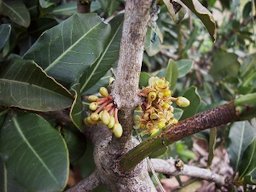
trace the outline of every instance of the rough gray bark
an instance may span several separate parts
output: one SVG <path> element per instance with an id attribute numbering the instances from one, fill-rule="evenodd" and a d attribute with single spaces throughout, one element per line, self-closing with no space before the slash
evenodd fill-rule
<path id="1" fill-rule="evenodd" d="M 135 107 L 139 105 L 140 99 L 138 93 L 139 74 L 140 74 L 143 56 L 144 46 L 144 41 L 146 34 L 147 26 L 150 19 L 150 9 L 152 4 L 152 0 L 127 0 L 125 7 L 125 15 L 122 34 L 119 56 L 118 64 L 116 72 L 116 80 L 113 87 L 112 94 L 117 105 L 119 109 L 119 120 L 123 127 L 124 132 L 122 138 L 114 141 L 113 145 L 116 147 L 125 147 L 126 142 L 130 139 L 133 125 L 133 111 Z"/>

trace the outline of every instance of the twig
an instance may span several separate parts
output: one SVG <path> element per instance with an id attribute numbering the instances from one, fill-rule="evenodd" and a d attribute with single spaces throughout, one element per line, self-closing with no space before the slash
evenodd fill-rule
<path id="1" fill-rule="evenodd" d="M 158 159 L 151 159 L 151 162 L 155 171 L 161 173 L 174 176 L 180 175 L 184 175 L 192 177 L 200 178 L 206 180 L 215 182 L 218 185 L 222 186 L 226 184 L 224 176 L 217 174 L 208 169 L 201 168 L 189 165 L 184 164 L 182 167 L 182 169 L 177 169 L 175 165 L 175 160 L 171 158 L 171 159 L 166 160 Z"/>
<path id="2" fill-rule="evenodd" d="M 84 192 L 91 191 L 95 188 L 100 184 L 100 181 L 97 170 L 95 171 L 88 177 L 82 180 L 77 184 L 73 187 L 65 191 L 68 192 Z"/>

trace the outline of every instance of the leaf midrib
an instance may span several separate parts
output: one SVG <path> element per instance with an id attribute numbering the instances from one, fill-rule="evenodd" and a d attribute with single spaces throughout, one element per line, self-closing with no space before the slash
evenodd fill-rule
<path id="1" fill-rule="evenodd" d="M 59 185 L 59 183 L 57 179 L 50 170 L 47 166 L 43 161 L 41 158 L 34 149 L 26 138 L 22 131 L 20 126 L 16 118 L 14 116 L 12 119 L 14 123 L 15 126 L 14 126 L 18 132 L 20 136 L 24 142 L 25 143 L 26 143 L 28 147 L 36 157 L 42 165 L 46 170 L 50 176 L 55 182 L 55 183 Z"/>
<path id="2" fill-rule="evenodd" d="M 55 92 L 51 90 L 44 87 L 39 87 L 41 86 L 32 83 L 19 81 L 8 79 L 0 78 L 0 82 L 2 81 L 11 82 L 17 84 L 22 84 L 26 86 L 35 87 L 39 89 L 42 89 L 48 92 L 53 93 L 53 94 L 62 96 L 66 98 L 69 98 L 57 92 Z"/>
<path id="3" fill-rule="evenodd" d="M 105 50 L 101 55 L 101 56 L 98 61 L 95 67 L 91 73 L 90 74 L 90 75 L 86 81 L 83 85 L 81 89 L 81 92 L 83 92 L 83 90 L 86 86 L 94 74 L 94 73 L 99 66 L 100 63 L 104 57 L 109 48 L 117 34 L 121 26 L 121 22 L 119 26 L 112 37 Z"/>
<path id="4" fill-rule="evenodd" d="M 16 12 L 13 8 L 9 6 L 4 2 L 1 2 L 9 9 L 22 20 L 23 24 L 26 24 L 26 21 L 17 13 L 19 12 Z"/>
<path id="5" fill-rule="evenodd" d="M 73 44 L 67 49 L 58 57 L 53 61 L 55 62 L 52 62 L 49 66 L 44 69 L 45 72 L 49 71 L 49 70 L 57 64 L 60 60 L 65 55 L 74 47 L 86 36 L 93 30 L 102 23 L 100 22 L 99 21 L 96 25 L 89 30 L 83 35 Z"/>

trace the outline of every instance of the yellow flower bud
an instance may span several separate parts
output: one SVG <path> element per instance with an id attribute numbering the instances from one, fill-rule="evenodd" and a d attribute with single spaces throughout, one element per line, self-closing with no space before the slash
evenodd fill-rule
<path id="1" fill-rule="evenodd" d="M 180 107 L 186 107 L 190 105 L 190 102 L 187 98 L 183 97 L 178 97 L 176 101 L 176 104 Z"/>
<path id="2" fill-rule="evenodd" d="M 108 128 L 112 129 L 114 127 L 115 123 L 115 118 L 112 116 L 110 116 L 110 120 L 108 126 L 107 124 Z"/>
<path id="3" fill-rule="evenodd" d="M 88 95 L 88 99 L 87 97 L 88 101 L 92 102 L 96 102 L 98 99 L 99 98 L 95 95 L 90 95 L 89 97 Z"/>
<path id="4" fill-rule="evenodd" d="M 152 113 L 150 116 L 150 119 L 153 120 L 157 120 L 159 117 L 156 113 Z"/>
<path id="5" fill-rule="evenodd" d="M 165 127 L 166 121 L 164 120 L 160 120 L 162 121 L 158 122 L 158 128 L 161 129 Z"/>
<path id="6" fill-rule="evenodd" d="M 171 90 L 168 89 L 163 92 L 163 96 L 167 97 L 171 96 Z"/>
<path id="7" fill-rule="evenodd" d="M 166 109 L 170 108 L 170 107 L 169 103 L 164 102 L 162 105 L 163 110 L 164 109 Z"/>
<path id="8" fill-rule="evenodd" d="M 108 90 L 104 87 L 102 87 L 99 89 L 99 93 L 104 97 L 110 96 L 109 95 Z"/>
<path id="9" fill-rule="evenodd" d="M 151 102 L 155 100 L 156 98 L 156 92 L 149 92 L 148 96 L 147 97 L 148 101 Z"/>
<path id="10" fill-rule="evenodd" d="M 87 125 L 92 125 L 97 123 L 97 122 L 92 120 L 90 117 L 86 117 L 84 120 L 84 123 Z"/>
<path id="11" fill-rule="evenodd" d="M 99 119 L 99 115 L 97 113 L 93 113 L 90 115 L 90 119 L 93 121 L 98 121 Z"/>
<path id="12" fill-rule="evenodd" d="M 89 108 L 90 110 L 95 111 L 97 109 L 98 105 L 96 102 L 92 102 L 91 104 L 90 102 Z"/>
<path id="13" fill-rule="evenodd" d="M 112 129 L 114 135 L 116 136 L 114 137 L 120 138 L 122 136 L 123 130 L 121 124 L 117 123 L 114 125 L 113 131 Z"/>
<path id="14" fill-rule="evenodd" d="M 108 125 L 110 121 L 110 117 L 109 113 L 105 110 L 104 110 L 101 115 L 100 118 L 103 123 L 103 124 Z"/>

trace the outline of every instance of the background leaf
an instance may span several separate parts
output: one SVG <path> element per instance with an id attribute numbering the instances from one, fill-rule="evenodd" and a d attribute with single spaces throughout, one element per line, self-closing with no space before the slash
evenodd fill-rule
<path id="1" fill-rule="evenodd" d="M 28 27 L 30 24 L 30 15 L 28 10 L 23 2 L 24 1 L 18 0 L 2 0 L 2 3 L 0 7 L 0 11 L 3 15 L 8 16 L 11 20 L 17 24 L 22 26 L 24 27 Z"/>
<path id="2" fill-rule="evenodd" d="M 70 163 L 73 164 L 80 158 L 82 157 L 85 152 L 86 146 L 86 141 L 84 135 L 79 132 L 70 130 L 66 128 L 62 130 L 62 133 L 68 148 L 69 154 Z"/>
<path id="3" fill-rule="evenodd" d="M 11 25 L 7 24 L 1 24 L 0 27 L 0 50 L 2 49 L 8 40 L 11 32 Z"/>
<path id="4" fill-rule="evenodd" d="M 187 98 L 190 101 L 190 105 L 187 107 L 182 109 L 184 110 L 183 114 L 181 118 L 181 120 L 192 116 L 193 115 L 198 111 L 200 105 L 201 99 L 197 91 L 197 88 L 193 86 L 191 87 L 185 92 L 183 96 Z"/>
<path id="5" fill-rule="evenodd" d="M 18 107 L 24 109 L 39 111 L 51 111 L 58 110 L 66 108 L 70 106 L 72 102 L 72 97 L 69 92 L 54 80 L 45 74 L 40 67 L 36 65 L 33 61 L 18 59 L 12 59 L 7 63 L 1 66 L 0 73 L 0 105 L 5 106 L 13 106 Z"/>
<path id="6" fill-rule="evenodd" d="M 232 125 L 230 131 L 229 135 L 230 143 L 228 149 L 228 151 L 230 159 L 231 164 L 234 170 L 236 171 L 239 169 L 239 165 L 242 160 L 242 155 L 243 157 L 244 152 L 248 146 L 252 143 L 253 139 L 256 138 L 256 129 L 247 121 L 243 121 L 241 122 L 237 122 Z"/>
<path id="7" fill-rule="evenodd" d="M 26 58 L 35 60 L 49 75 L 54 77 L 57 80 L 68 86 L 77 81 L 84 71 L 88 70 L 91 65 L 93 64 L 103 51 L 105 42 L 110 32 L 110 26 L 102 22 L 102 19 L 95 14 L 75 14 L 54 27 L 46 31 L 28 51 L 24 57 Z"/>
<path id="8" fill-rule="evenodd" d="M 145 72 L 141 72 L 140 74 L 139 85 L 140 88 L 145 87 L 148 85 L 148 81 L 150 77 L 151 77 L 149 73 Z"/>
<path id="9" fill-rule="evenodd" d="M 238 57 L 236 54 L 227 52 L 228 51 L 222 50 L 220 50 L 216 52 L 213 57 L 213 64 L 210 70 L 210 74 L 212 74 L 215 78 L 219 80 L 223 79 L 223 77 L 236 77 L 238 73 L 240 65 L 238 61 Z"/>
<path id="10" fill-rule="evenodd" d="M 248 175 L 253 180 L 255 179 L 255 175 L 256 159 L 256 138 L 254 138 L 250 145 L 247 147 L 244 153 L 241 161 L 240 161 L 238 169 L 240 174 L 239 175 L 240 178 L 247 176 L 247 181 L 248 179 Z"/>
<path id="11" fill-rule="evenodd" d="M 193 61 L 188 59 L 183 59 L 176 61 L 178 70 L 178 78 L 184 77 L 185 75 L 191 71 L 193 63 Z"/>
<path id="12" fill-rule="evenodd" d="M 0 154 L 6 164 L 6 168 L 9 176 L 13 178 L 19 185 L 24 187 L 28 191 L 61 191 L 65 186 L 67 181 L 69 168 L 68 153 L 66 145 L 59 133 L 44 119 L 34 114 L 24 113 L 12 116 L 5 124 L 3 128 L 0 131 Z"/>
<path id="13" fill-rule="evenodd" d="M 94 85 L 101 77 L 105 75 L 108 70 L 116 64 L 119 56 L 119 48 L 121 36 L 123 19 L 123 15 L 119 15 L 110 21 L 111 31 L 104 45 L 103 52 L 94 64 L 90 66 L 90 68 L 84 72 L 79 81 L 81 85 L 81 92 L 84 92 Z"/>
<path id="14" fill-rule="evenodd" d="M 196 16 L 200 19 L 205 26 L 213 41 L 215 41 L 216 37 L 216 24 L 212 15 L 198 0 L 181 0 Z"/>
<path id="15" fill-rule="evenodd" d="M 178 76 L 178 70 L 176 62 L 170 59 L 167 66 L 165 75 L 165 79 L 170 83 L 170 88 L 172 91 L 175 87 Z"/>

